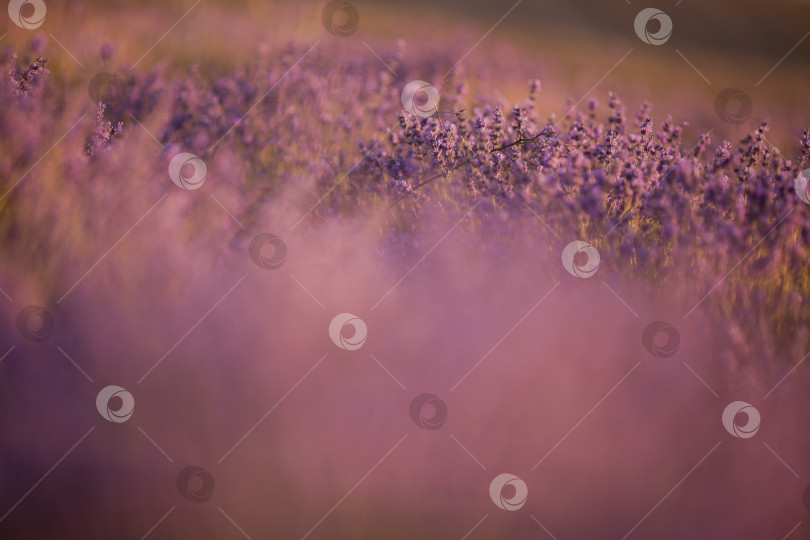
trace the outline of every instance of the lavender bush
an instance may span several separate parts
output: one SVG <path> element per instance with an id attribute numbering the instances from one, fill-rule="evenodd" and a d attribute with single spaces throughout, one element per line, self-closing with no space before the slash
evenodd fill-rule
<path id="1" fill-rule="evenodd" d="M 308 49 L 292 43 L 280 52 L 264 52 L 236 72 L 203 78 L 193 67 L 183 78 L 169 78 L 163 66 L 146 73 L 121 71 L 111 109 L 106 102 L 77 104 L 65 82 L 50 80 L 45 57 L 20 59 L 6 47 L 7 75 L 1 89 L 6 104 L 0 118 L 3 147 L 4 239 L 22 266 L 31 263 L 37 251 L 52 247 L 13 245 L 13 237 L 36 236 L 24 200 L 33 188 L 13 187 L 13 177 L 32 166 L 53 142 L 53 125 L 71 125 L 82 108 L 96 120 L 81 123 L 83 152 L 63 151 L 63 183 L 99 186 L 112 161 L 141 160 L 126 139 L 145 138 L 144 124 L 161 147 L 161 164 L 181 150 L 212 160 L 222 183 L 241 193 L 239 218 L 249 224 L 260 213 L 263 202 L 306 178 L 314 178 L 302 207 L 323 197 L 314 214 L 322 218 L 368 213 L 373 208 L 387 209 L 386 227 L 398 238 L 420 231 L 420 211 L 448 203 L 468 206 L 481 199 L 491 200 L 493 211 L 515 214 L 531 211 L 543 217 L 557 238 L 546 250 L 560 252 L 568 237 L 586 238 L 609 257 L 610 268 L 634 283 L 671 292 L 675 297 L 694 298 L 742 259 L 748 260 L 721 284 L 725 293 L 711 297 L 706 305 L 739 345 L 738 358 L 758 353 L 777 357 L 787 342 L 794 352 L 810 348 L 810 336 L 807 332 L 810 283 L 798 269 L 808 261 L 810 230 L 806 206 L 794 192 L 794 179 L 808 164 L 810 136 L 804 128 L 788 157 L 768 143 L 769 126 L 766 121 L 735 143 L 702 132 L 684 141 L 686 126 L 669 116 L 655 124 L 651 106 L 644 103 L 632 115 L 617 96 L 609 93 L 605 109 L 592 97 L 582 110 L 567 105 L 564 118 L 540 118 L 536 108 L 541 95 L 541 81 L 530 81 L 528 99 L 511 107 L 469 98 L 466 83 L 452 75 L 442 88 L 439 114 L 425 118 L 402 113 L 399 95 L 409 78 L 394 76 L 371 59 L 338 62 L 316 51 L 309 59 L 309 69 L 292 69 L 276 89 L 259 102 L 268 83 L 279 80 Z M 390 69 L 410 72 L 421 68 L 402 62 L 401 46 L 388 60 Z M 370 129 L 376 134 L 361 136 L 355 150 L 344 142 Z M 773 313 L 764 332 L 758 313 Z M 331 91 L 336 78 L 341 79 L 341 91 Z M 111 55 L 106 45 L 100 56 Z"/>
<path id="2" fill-rule="evenodd" d="M 389 538 L 460 537 L 487 511 L 491 538 L 537 536 L 535 521 L 497 517 L 484 488 L 501 468 L 529 479 L 532 511 L 563 537 L 622 536 L 715 443 L 722 409 L 714 399 L 763 394 L 810 349 L 810 209 L 795 192 L 794 179 L 809 165 L 810 133 L 806 126 L 778 125 L 779 140 L 794 140 L 784 155 L 770 143 L 769 123 L 761 121 L 739 140 L 727 141 L 719 118 L 704 120 L 716 129 L 698 130 L 644 102 L 629 110 L 616 94 L 607 92 L 549 117 L 540 80 L 529 80 L 525 100 L 511 104 L 486 89 L 498 83 L 497 66 L 461 66 L 442 75 L 466 51 L 452 47 L 407 54 L 404 42 L 381 56 L 340 56 L 301 42 L 261 48 L 233 68 L 114 65 L 115 47 L 101 46 L 94 77 L 52 70 L 38 37 L 24 53 L 5 47 L 0 95 L 0 239 L 5 251 L 0 286 L 15 299 L 3 308 L 2 343 L 19 343 L 1 366 L 2 424 L 11 433 L 0 472 L 9 485 L 0 536 L 108 538 L 153 535 L 171 538 L 233 536 L 233 522 L 258 537 Z M 781 463 L 768 456 L 756 467 L 732 451 L 705 476 L 693 478 L 691 496 L 661 508 L 650 522 L 657 538 L 764 536 L 790 527 L 799 498 Z M 795 436 L 803 422 L 773 405 L 762 436 L 795 464 L 810 446 L 810 439 Z M 99 388 L 120 385 L 134 394 L 136 431 L 100 419 L 93 406 Z M 352 355 L 325 331 L 340 312 L 362 313 L 370 334 L 362 355 Z M 588 241 L 602 256 L 596 280 L 571 278 L 559 256 L 575 240 Z M 402 90 L 411 80 L 440 81 L 438 113 L 422 117 L 403 110 Z M 182 152 L 199 157 L 208 168 L 204 186 L 186 191 L 167 176 L 170 161 Z M 76 460 L 16 508 L 18 495 L 92 424 Z M 49 340 L 21 339 L 15 322 L 22 303 L 44 306 Z M 399 467 L 383 466 L 333 514 L 322 515 L 390 448 L 395 457 L 411 444 Z M 568 438 L 603 394 L 617 410 Z M 655 355 L 644 385 L 630 381 L 614 397 L 604 392 Z M 423 422 L 413 398 L 441 403 L 442 419 Z M 678 327 L 664 349 L 649 336 L 649 328 L 669 328 L 661 316 Z M 263 260 L 258 239 L 270 239 L 285 249 Z M 202 494 L 173 484 L 196 474 L 202 478 Z M 745 491 L 723 480 L 750 468 Z M 681 385 L 682 364 L 706 377 Z M 193 513 L 210 499 L 219 511 Z M 570 445 L 533 473 L 556 447 Z M 72 494 L 51 504 L 32 498 Z M 29 426 L 42 427 L 46 435 L 29 437 Z M 35 519 L 46 503 L 48 519 Z M 45 440 L 59 451 L 44 452 Z"/>

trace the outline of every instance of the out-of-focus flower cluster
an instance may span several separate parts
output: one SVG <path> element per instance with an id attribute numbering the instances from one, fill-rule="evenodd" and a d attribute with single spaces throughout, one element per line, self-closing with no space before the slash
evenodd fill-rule
<path id="1" fill-rule="evenodd" d="M 685 141 L 686 124 L 678 124 L 670 117 L 655 125 L 649 105 L 644 104 L 630 117 L 617 95 L 609 94 L 606 119 L 599 118 L 597 100 L 590 100 L 585 111 L 573 110 L 562 120 L 538 118 L 535 105 L 539 82 L 531 81 L 528 100 L 507 111 L 495 106 L 483 106 L 426 119 L 399 114 L 399 129 L 388 136 L 387 142 L 367 151 L 363 163 L 350 177 L 359 184 L 377 178 L 373 185 L 400 205 L 413 208 L 429 198 L 456 197 L 465 192 L 472 198 L 489 198 L 510 214 L 530 211 L 541 217 L 556 233 L 555 253 L 573 238 L 589 239 L 610 261 L 611 267 L 637 284 L 687 300 L 691 294 L 696 302 L 711 286 L 721 282 L 721 292 L 707 300 L 719 326 L 736 349 L 729 354 L 747 358 L 753 350 L 775 355 L 788 348 L 794 355 L 807 348 L 810 301 L 810 209 L 794 191 L 795 179 L 808 164 L 808 129 L 803 130 L 792 160 L 782 154 L 768 142 L 769 124 L 764 122 L 738 142 L 714 141 L 710 133 L 697 134 Z M 464 88 L 459 86 L 453 100 L 462 100 Z"/>

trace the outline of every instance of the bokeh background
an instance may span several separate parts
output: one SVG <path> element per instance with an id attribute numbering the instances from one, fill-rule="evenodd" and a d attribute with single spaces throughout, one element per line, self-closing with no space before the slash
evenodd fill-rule
<path id="1" fill-rule="evenodd" d="M 714 127 L 714 97 L 725 87 L 739 88 L 751 96 L 755 109 L 749 125 L 734 134 L 739 135 L 763 120 L 807 119 L 806 67 L 810 57 L 806 44 L 795 47 L 807 32 L 810 4 L 802 0 L 753 1 L 673 2 L 654 6 L 664 10 L 674 21 L 676 30 L 664 48 L 646 46 L 633 34 L 633 19 L 643 6 L 637 2 L 598 0 L 591 2 L 541 2 L 524 0 L 475 48 L 468 64 L 495 71 L 500 63 L 509 67 L 490 91 L 498 91 L 511 103 L 525 96 L 527 79 L 540 78 L 544 85 L 544 113 L 561 115 L 566 99 L 579 100 L 632 47 L 633 53 L 599 87 L 594 97 L 602 97 L 608 88 L 620 93 L 630 104 L 648 101 L 663 112 L 678 109 L 680 119 L 697 123 L 696 128 Z M 317 2 L 298 2 L 206 0 L 188 15 L 187 24 L 178 25 L 143 61 L 143 68 L 163 61 L 178 69 L 195 63 L 205 70 L 228 69 L 237 58 L 255 54 L 260 44 L 271 46 L 294 40 L 312 43 L 324 37 Z M 361 44 L 364 40 L 382 55 L 391 52 L 401 38 L 414 50 L 431 49 L 439 57 L 444 49 L 472 47 L 516 2 L 492 1 L 399 2 L 395 1 L 355 2 L 363 21 L 354 39 L 329 43 L 336 54 L 372 54 Z M 174 1 L 159 2 L 118 0 L 114 2 L 81 2 L 48 6 L 49 22 L 71 31 L 70 39 L 60 40 L 72 52 L 89 63 L 104 40 L 114 42 L 120 51 L 117 60 L 134 62 L 162 34 L 154 31 L 171 26 L 193 3 Z M 69 55 L 49 54 L 51 67 L 74 71 Z M 31 37 L 30 33 L 12 31 L 6 39 L 20 47 Z M 674 49 L 680 51 L 712 84 L 708 84 Z M 756 85 L 783 58 L 777 69 Z"/>

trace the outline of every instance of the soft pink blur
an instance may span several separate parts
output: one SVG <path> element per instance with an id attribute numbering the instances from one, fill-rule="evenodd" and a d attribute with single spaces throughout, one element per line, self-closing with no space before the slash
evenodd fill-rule
<path id="1" fill-rule="evenodd" d="M 17 347 L 2 363 L 3 444 L 10 459 L 2 466 L 3 513 L 92 426 L 97 427 L 0 525 L 1 536 L 38 529 L 43 537 L 139 538 L 175 505 L 149 538 L 224 538 L 238 535 L 219 507 L 253 538 L 301 538 L 338 503 L 309 538 L 460 538 L 487 515 L 470 538 L 545 538 L 536 518 L 558 538 L 622 538 L 677 484 L 677 488 L 633 532 L 632 538 L 780 538 L 806 516 L 801 500 L 808 473 L 806 371 L 790 376 L 767 399 L 763 397 L 800 358 L 729 358 L 712 329 L 722 323 L 699 310 L 681 319 L 699 298 L 678 299 L 677 291 L 646 291 L 612 272 L 608 253 L 594 278 L 576 280 L 561 269 L 560 247 L 576 237 L 556 239 L 520 204 L 507 213 L 483 202 L 440 242 L 470 207 L 465 201 L 422 218 L 426 230 L 407 252 L 394 251 L 378 217 L 325 223 L 311 216 L 292 232 L 288 230 L 309 207 L 277 203 L 256 219 L 262 228 L 244 232 L 209 198 L 204 215 L 192 213 L 186 202 L 209 194 L 169 189 L 167 198 L 54 310 L 57 331 L 45 344 L 23 343 L 12 327 L 17 310 L 52 287 L 57 298 L 85 272 L 94 259 L 61 267 L 62 282 L 31 289 L 32 278 L 7 272 L 3 279 L 15 301 L 3 306 L 7 323 L 2 342 Z M 124 387 L 135 396 L 135 414 L 126 424 L 107 423 L 95 410 L 95 394 L 109 383 Z M 488 497 L 489 482 L 503 471 L 517 475 L 529 485 L 528 503 L 516 513 L 499 510 Z M 250 238 L 261 231 L 279 234 L 288 246 L 288 259 L 278 271 L 261 270 L 246 255 Z M 762 413 L 762 427 L 752 439 L 735 439 L 724 430 L 720 413 L 736 399 L 751 403 Z M 679 353 L 669 359 L 654 358 L 641 347 L 641 331 L 652 320 L 669 321 L 681 332 Z M 205 467 L 217 481 L 212 499 L 198 505 L 181 498 L 174 484 L 178 471 L 189 464 Z M 352 312 L 368 324 L 368 339 L 358 351 L 339 350 L 326 333 L 332 316 Z M 410 400 L 425 391 L 439 396 L 449 408 L 447 423 L 435 432 L 418 428 L 408 416 Z M 119 215 L 130 224 L 160 197 L 134 199 Z M 244 280 L 140 383 L 136 382 L 244 276 Z M 88 245 L 88 252 L 102 253 L 127 228 L 114 223 L 115 232 Z M 192 222 L 199 227 L 186 241 L 169 242 Z M 92 384 L 57 350 L 58 345 L 93 378 Z M 277 407 L 236 447 L 227 453 L 277 402 Z M 170 463 L 139 430 L 151 437 L 174 461 Z M 768 447 L 799 474 L 798 480 Z"/>

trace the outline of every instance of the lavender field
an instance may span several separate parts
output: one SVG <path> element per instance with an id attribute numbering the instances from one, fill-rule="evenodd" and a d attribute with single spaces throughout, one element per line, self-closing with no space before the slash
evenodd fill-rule
<path id="1" fill-rule="evenodd" d="M 810 6 L 801 2 L 644 5 L 608 0 L 541 5 L 531 0 L 418 2 L 94 1 L 11 0 L 0 30 L 0 316 L 0 538 L 583 539 L 810 539 L 810 98 Z"/>

